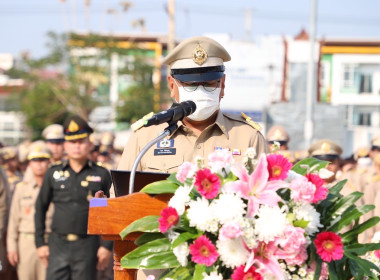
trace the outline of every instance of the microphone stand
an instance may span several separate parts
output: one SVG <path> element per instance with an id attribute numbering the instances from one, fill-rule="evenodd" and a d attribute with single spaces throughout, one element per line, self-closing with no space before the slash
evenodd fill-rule
<path id="1" fill-rule="evenodd" d="M 147 144 L 142 150 L 137 157 L 133 165 L 130 176 L 129 187 L 129 194 L 132 194 L 134 191 L 134 183 L 136 170 L 139 163 L 144 154 L 148 151 L 150 147 L 151 147 L 155 144 L 160 141 L 167 136 L 171 134 L 178 128 L 177 121 L 169 123 L 168 122 L 168 127 L 162 132 L 159 135 L 159 136 L 154 139 Z"/>

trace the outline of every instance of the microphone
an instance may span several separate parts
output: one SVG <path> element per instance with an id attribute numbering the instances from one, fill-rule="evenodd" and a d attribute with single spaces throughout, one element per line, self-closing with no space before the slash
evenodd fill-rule
<path id="1" fill-rule="evenodd" d="M 183 101 L 185 102 L 177 103 L 173 103 L 170 109 L 161 112 L 154 115 L 145 122 L 144 126 L 147 127 L 152 125 L 156 125 L 168 122 L 168 123 L 173 122 L 180 120 L 189 115 L 190 115 L 195 112 L 196 108 L 196 104 L 192 101 Z"/>

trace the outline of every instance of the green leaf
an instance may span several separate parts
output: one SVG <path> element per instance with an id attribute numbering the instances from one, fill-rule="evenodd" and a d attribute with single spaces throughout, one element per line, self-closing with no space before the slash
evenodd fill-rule
<path id="1" fill-rule="evenodd" d="M 315 271 L 314 276 L 314 280 L 319 280 L 321 274 L 322 262 L 322 261 L 319 257 L 316 261 Z"/>
<path id="2" fill-rule="evenodd" d="M 174 194 L 177 189 L 179 186 L 178 184 L 174 183 L 170 180 L 164 180 L 155 182 L 149 184 L 139 191 L 149 194 L 159 194 L 170 193 Z"/>
<path id="3" fill-rule="evenodd" d="M 175 173 L 171 173 L 169 177 L 166 179 L 169 180 L 178 185 L 185 185 L 176 178 L 177 172 L 173 172 Z"/>
<path id="4" fill-rule="evenodd" d="M 135 221 L 129 225 L 119 234 L 123 240 L 129 233 L 134 232 L 159 232 L 159 221 L 158 223 L 159 216 L 147 216 Z"/>
<path id="5" fill-rule="evenodd" d="M 359 192 L 354 192 L 346 196 L 339 198 L 336 202 L 332 204 L 324 215 L 325 220 L 322 222 L 327 223 L 343 214 L 348 208 L 353 207 L 355 202 L 360 199 L 363 195 L 363 193 Z"/>
<path id="6" fill-rule="evenodd" d="M 136 239 L 134 243 L 138 246 L 140 246 L 146 243 L 154 240 L 163 238 L 165 237 L 162 233 L 158 232 L 153 232 L 155 233 L 145 233 L 141 235 Z"/>
<path id="7" fill-rule="evenodd" d="M 363 244 L 357 243 L 355 244 L 351 244 L 344 246 L 344 253 L 348 252 L 346 253 L 352 254 L 356 256 L 361 256 L 365 254 L 366 252 L 371 251 L 379 250 L 380 248 L 380 243 L 369 243 Z"/>
<path id="8" fill-rule="evenodd" d="M 346 211 L 341 217 L 339 221 L 327 228 L 327 231 L 339 232 L 341 229 L 347 226 L 360 217 L 366 213 L 367 213 L 374 209 L 374 205 L 363 205 L 355 208 L 350 211 Z"/>
<path id="9" fill-rule="evenodd" d="M 192 275 L 191 271 L 186 267 L 179 266 L 179 267 L 173 269 L 164 274 L 161 275 L 158 279 L 158 280 L 163 279 L 167 279 L 167 278 L 179 280 L 191 280 L 192 278 L 191 274 Z"/>
<path id="10" fill-rule="evenodd" d="M 348 258 L 348 262 L 350 267 L 350 269 L 352 276 L 356 279 L 364 279 L 364 276 L 374 275 L 373 274 L 370 269 L 376 270 L 380 272 L 379 268 L 374 264 L 371 262 L 351 254 L 346 254 L 346 251 L 345 254 Z M 378 278 L 373 278 L 376 279 Z"/>
<path id="11" fill-rule="evenodd" d="M 309 223 L 309 221 L 301 220 L 296 220 L 298 221 L 294 221 L 293 224 L 295 227 L 299 227 L 305 229 Z"/>
<path id="12" fill-rule="evenodd" d="M 206 267 L 205 265 L 201 265 L 197 264 L 195 267 L 195 271 L 194 273 L 193 280 L 201 280 L 203 279 L 202 274 L 206 271 Z"/>
<path id="13" fill-rule="evenodd" d="M 336 271 L 335 267 L 334 262 L 330 262 L 328 265 L 329 277 L 330 280 L 339 280 L 339 278 Z"/>
<path id="14" fill-rule="evenodd" d="M 185 232 L 183 233 L 182 233 L 177 237 L 173 243 L 173 248 L 174 248 L 186 241 L 190 239 L 195 239 L 202 235 L 202 233 L 201 232 L 195 233 Z"/>
<path id="15" fill-rule="evenodd" d="M 344 243 L 348 242 L 355 238 L 357 238 L 357 235 L 363 232 L 369 228 L 373 227 L 375 225 L 380 221 L 380 217 L 376 216 L 377 217 L 373 217 L 362 223 L 356 226 L 355 227 L 355 228 L 341 235 L 342 241 Z"/>
<path id="16" fill-rule="evenodd" d="M 311 169 L 314 171 L 318 171 L 322 168 L 325 168 L 329 163 L 330 162 L 320 160 L 315 158 L 307 158 L 302 160 L 293 166 L 292 169 L 295 172 L 302 175 L 306 175 Z M 306 167 L 307 165 L 308 167 L 308 168 Z"/>
<path id="17" fill-rule="evenodd" d="M 343 180 L 338 182 L 333 186 L 329 189 L 329 193 L 336 195 L 338 195 L 346 183 L 347 181 L 347 179 Z"/>
<path id="18" fill-rule="evenodd" d="M 180 265 L 175 255 L 173 254 L 170 241 L 166 238 L 162 238 L 147 243 L 139 247 L 125 255 L 121 260 L 121 267 L 129 269 L 137 269 L 141 268 L 148 269 L 163 269 L 176 267 Z"/>

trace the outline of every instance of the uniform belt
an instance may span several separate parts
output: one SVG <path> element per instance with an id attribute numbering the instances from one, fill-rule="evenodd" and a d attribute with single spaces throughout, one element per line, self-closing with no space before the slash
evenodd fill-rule
<path id="1" fill-rule="evenodd" d="M 56 233 L 59 237 L 68 241 L 76 241 L 80 239 L 86 238 L 89 235 L 81 235 L 69 233 L 70 234 L 62 234 Z"/>
<path id="2" fill-rule="evenodd" d="M 19 234 L 25 238 L 29 239 L 33 239 L 34 241 L 35 235 L 34 233 L 19 232 L 21 233 Z"/>

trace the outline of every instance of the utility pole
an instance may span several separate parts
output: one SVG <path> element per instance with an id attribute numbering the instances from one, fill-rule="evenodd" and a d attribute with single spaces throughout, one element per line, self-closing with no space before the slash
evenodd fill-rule
<path id="1" fill-rule="evenodd" d="M 173 48 L 174 50 L 175 40 L 175 0 L 168 0 L 168 15 L 169 19 L 168 28 L 168 52 L 170 52 Z"/>
<path id="2" fill-rule="evenodd" d="M 309 39 L 310 49 L 310 54 L 308 66 L 307 86 L 306 107 L 306 117 L 304 126 L 304 130 L 305 148 L 310 147 L 313 136 L 314 130 L 313 116 L 314 108 L 316 83 L 315 76 L 315 62 L 314 60 L 315 44 L 316 15 L 317 11 L 317 0 L 311 0 L 312 4 L 311 6 L 310 27 L 310 35 Z"/>

